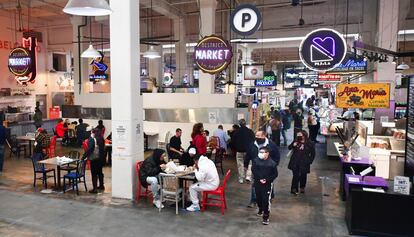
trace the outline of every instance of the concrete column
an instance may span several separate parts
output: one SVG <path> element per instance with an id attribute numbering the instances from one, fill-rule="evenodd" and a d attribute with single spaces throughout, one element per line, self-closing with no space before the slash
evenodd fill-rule
<path id="1" fill-rule="evenodd" d="M 379 4 L 378 17 L 378 40 L 377 46 L 381 48 L 387 49 L 392 51 L 396 51 L 397 47 L 398 28 L 399 10 L 399 0 L 381 0 L 377 3 Z M 375 116 L 375 133 L 380 133 L 382 128 L 380 121 L 380 116 L 388 116 L 391 122 L 394 116 L 394 110 L 395 72 L 395 66 L 392 62 L 392 57 L 390 60 L 391 62 L 377 63 L 376 66 L 377 71 L 374 75 L 374 81 L 380 83 L 391 83 L 390 101 L 391 100 L 389 109 L 376 109 Z"/>
<path id="2" fill-rule="evenodd" d="M 78 48 L 78 43 L 73 43 L 73 49 L 74 71 L 74 84 L 75 104 L 82 104 L 78 95 L 83 94 L 87 92 L 88 72 L 88 64 L 87 59 L 81 58 L 79 57 Z M 78 42 L 79 39 L 77 34 L 78 30 L 78 26 L 85 23 L 84 18 L 79 16 L 72 16 L 70 19 L 72 25 L 73 35 L 73 42 Z M 80 53 L 81 53 L 89 46 L 81 42 L 80 47 L 81 48 Z M 87 26 L 81 28 L 81 36 L 80 41 L 84 40 L 83 36 L 85 35 L 84 32 Z M 79 77 L 79 59 L 81 62 L 81 77 Z M 79 79 L 81 84 L 81 89 L 79 92 Z"/>
<path id="3" fill-rule="evenodd" d="M 159 87 L 162 85 L 163 71 L 163 56 L 161 58 L 151 59 L 149 59 L 148 67 L 148 71 L 150 78 L 154 77 L 155 79 L 156 77 L 157 87 Z M 163 55 L 162 51 L 162 47 L 160 46 L 154 46 L 154 49 L 160 53 L 160 55 Z"/>
<path id="4" fill-rule="evenodd" d="M 217 4 L 217 0 L 200 0 L 201 30 L 200 34 L 204 37 L 215 33 L 215 15 Z M 199 94 L 210 94 L 214 93 L 214 76 L 200 71 L 199 82 Z"/>
<path id="5" fill-rule="evenodd" d="M 178 39 L 180 41 L 175 44 L 175 49 L 176 69 L 177 69 L 174 76 L 174 84 L 182 84 L 182 79 L 185 74 L 187 74 L 190 78 L 190 74 L 188 69 L 187 60 L 187 56 L 186 45 L 187 41 L 186 36 L 186 27 L 185 22 L 183 18 L 173 19 L 174 25 L 174 39 Z"/>
<path id="6" fill-rule="evenodd" d="M 113 11 L 110 17 L 110 37 L 111 59 L 111 77 L 113 81 L 111 85 L 112 133 L 113 158 L 112 163 L 112 196 L 118 198 L 133 199 L 135 194 L 135 189 L 137 181 L 135 167 L 137 161 L 144 159 L 143 144 L 143 117 L 142 112 L 143 110 L 142 99 L 139 95 L 140 88 L 139 77 L 140 54 L 139 49 L 139 0 L 126 0 L 122 1 L 114 0 L 110 0 L 110 5 Z"/>

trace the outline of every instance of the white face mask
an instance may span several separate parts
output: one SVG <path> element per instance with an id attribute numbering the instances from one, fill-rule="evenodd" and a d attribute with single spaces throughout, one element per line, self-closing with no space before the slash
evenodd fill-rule
<path id="1" fill-rule="evenodd" d="M 95 134 L 91 134 L 91 137 L 94 138 L 95 138 Z"/>
<path id="2" fill-rule="evenodd" d="M 258 153 L 259 160 L 260 159 L 264 159 L 265 157 L 264 153 Z"/>

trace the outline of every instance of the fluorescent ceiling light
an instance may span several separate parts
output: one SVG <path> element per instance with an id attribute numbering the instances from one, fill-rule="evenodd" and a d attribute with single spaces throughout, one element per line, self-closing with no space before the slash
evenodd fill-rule
<path id="1" fill-rule="evenodd" d="M 94 48 L 92 44 L 90 44 L 87 50 L 84 51 L 81 55 L 82 58 L 95 58 L 102 57 L 102 55 Z"/>
<path id="2" fill-rule="evenodd" d="M 105 0 L 69 0 L 64 9 L 63 8 L 63 12 L 67 13 L 67 14 L 83 16 L 103 16 L 111 14 L 112 12 L 107 1 Z"/>
<path id="3" fill-rule="evenodd" d="M 230 42 L 233 43 L 257 43 L 258 41 L 258 39 L 249 39 L 240 38 L 236 39 L 231 39 Z"/>
<path id="4" fill-rule="evenodd" d="M 398 35 L 410 34 L 414 34 L 414 29 L 410 29 L 408 30 L 402 30 L 398 31 Z"/>
<path id="5" fill-rule="evenodd" d="M 151 47 L 145 52 L 144 53 L 143 57 L 147 58 L 152 59 L 160 58 L 161 57 L 160 53 L 155 50 L 153 46 L 149 46 Z"/>

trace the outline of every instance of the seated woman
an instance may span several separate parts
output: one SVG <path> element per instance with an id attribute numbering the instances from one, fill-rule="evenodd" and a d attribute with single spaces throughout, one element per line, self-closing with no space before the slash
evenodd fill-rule
<path id="1" fill-rule="evenodd" d="M 68 128 L 67 123 L 66 126 L 62 119 L 59 119 L 55 129 L 56 133 L 56 135 L 58 138 L 62 138 L 62 144 L 66 144 L 67 140 L 67 136 Z"/>

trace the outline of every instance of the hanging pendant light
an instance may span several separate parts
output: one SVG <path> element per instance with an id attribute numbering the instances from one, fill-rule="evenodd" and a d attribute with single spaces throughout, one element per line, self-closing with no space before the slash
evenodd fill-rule
<path id="1" fill-rule="evenodd" d="M 101 57 L 101 54 L 94 48 L 92 44 L 90 44 L 87 50 L 84 51 L 81 55 L 82 58 L 96 58 Z"/>
<path id="2" fill-rule="evenodd" d="M 162 56 L 159 54 L 160 53 L 156 51 L 153 46 L 149 46 L 151 47 L 145 52 L 144 53 L 143 57 L 147 58 L 152 59 L 160 58 Z"/>
<path id="3" fill-rule="evenodd" d="M 83 16 L 103 16 L 111 14 L 112 12 L 108 3 L 106 0 L 69 0 L 64 9 L 63 8 L 63 12 L 67 13 L 67 14 Z"/>
<path id="4" fill-rule="evenodd" d="M 401 64 L 397 66 L 397 70 L 406 70 L 410 68 L 410 66 L 404 62 L 401 63 Z"/>

